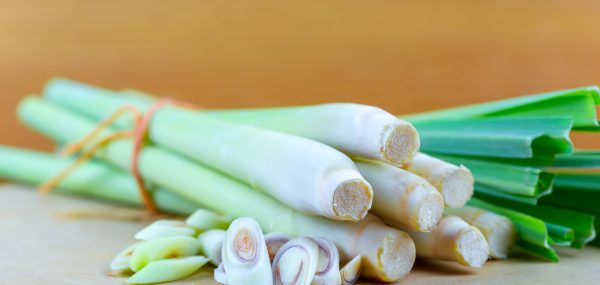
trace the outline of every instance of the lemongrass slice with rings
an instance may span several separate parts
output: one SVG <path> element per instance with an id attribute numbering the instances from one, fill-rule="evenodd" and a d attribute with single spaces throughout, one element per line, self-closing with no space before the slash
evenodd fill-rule
<path id="1" fill-rule="evenodd" d="M 225 237 L 226 233 L 224 230 L 218 229 L 213 229 L 215 230 L 210 230 L 203 233 L 198 236 L 198 239 L 200 243 L 201 250 L 206 257 L 210 259 L 211 263 L 216 266 L 222 263 L 222 256 L 221 254 L 223 241 Z"/>
<path id="2" fill-rule="evenodd" d="M 340 271 L 342 285 L 350 285 L 355 284 L 358 280 L 361 272 L 362 266 L 361 268 L 362 257 L 363 256 L 359 255 L 354 257 L 354 258 L 344 265 Z"/>
<path id="3" fill-rule="evenodd" d="M 227 284 L 232 285 L 268 285 L 272 284 L 272 277 L 269 258 L 267 249 L 262 230 L 255 220 L 247 217 L 242 217 L 233 221 L 226 233 L 222 248 L 222 258 L 227 278 Z"/>
<path id="4" fill-rule="evenodd" d="M 272 264 L 273 278 L 274 285 L 310 285 L 316 274 L 319 258 L 319 246 L 313 239 L 306 237 L 300 237 L 291 240 L 281 247 L 274 259 Z"/>
<path id="5" fill-rule="evenodd" d="M 282 246 L 290 240 L 289 236 L 286 235 L 281 233 L 275 232 L 264 235 L 270 259 L 272 261 L 279 250 Z"/>
<path id="6" fill-rule="evenodd" d="M 313 239 L 317 244 L 319 248 L 319 252 L 317 270 L 314 278 L 311 284 L 314 285 L 318 285 L 341 284 L 341 280 L 339 264 L 340 262 L 339 253 L 335 245 L 330 241 L 324 238 L 318 237 L 313 237 Z"/>

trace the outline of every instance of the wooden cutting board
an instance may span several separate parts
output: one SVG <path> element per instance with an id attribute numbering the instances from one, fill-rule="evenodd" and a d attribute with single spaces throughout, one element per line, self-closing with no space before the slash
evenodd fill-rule
<path id="1" fill-rule="evenodd" d="M 0 185 L 0 284 L 90 284 L 125 284 L 125 278 L 108 276 L 108 264 L 115 255 L 125 247 L 134 242 L 133 235 L 149 222 L 140 220 L 141 211 L 76 197 L 55 195 L 41 196 L 28 187 L 12 185 Z M 506 261 L 489 261 L 482 270 L 469 269 L 453 263 L 427 260 L 419 260 L 410 275 L 402 280 L 401 284 L 534 284 L 538 283 L 557 284 L 594 284 L 600 281 L 600 248 L 589 247 L 581 251 L 566 249 L 560 251 L 561 260 L 559 265 L 540 261 L 522 256 L 518 256 Z M 185 280 L 167 284 L 218 284 L 212 280 L 212 271 L 206 269 Z"/>

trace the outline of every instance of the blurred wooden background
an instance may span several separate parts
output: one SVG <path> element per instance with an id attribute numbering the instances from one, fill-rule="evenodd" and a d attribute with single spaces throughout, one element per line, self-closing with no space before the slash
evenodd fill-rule
<path id="1" fill-rule="evenodd" d="M 125 1 L 119 0 L 91 1 L 61 0 L 12 1 L 0 0 L 0 143 L 43 148 L 50 148 L 49 142 L 23 128 L 15 118 L 15 106 L 22 96 L 40 91 L 45 81 L 56 74 L 113 88 L 133 87 L 194 102 L 206 107 L 248 107 L 345 101 L 373 104 L 397 113 L 407 113 L 532 93 L 600 83 L 600 31 L 597 18 L 600 13 L 600 2 L 589 0 L 563 1 L 483 1 L 222 1 Z M 592 146 L 600 141 L 585 135 L 577 141 L 583 146 Z"/>

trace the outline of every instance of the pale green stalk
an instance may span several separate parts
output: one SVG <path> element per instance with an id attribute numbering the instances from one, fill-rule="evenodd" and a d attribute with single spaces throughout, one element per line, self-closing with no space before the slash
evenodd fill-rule
<path id="1" fill-rule="evenodd" d="M 377 218 L 369 215 L 360 223 L 341 222 L 298 213 L 270 197 L 256 191 L 247 185 L 157 147 L 147 146 L 142 149 L 139 159 L 140 172 L 146 181 L 153 182 L 209 209 L 235 217 L 252 216 L 266 232 L 278 231 L 293 236 L 321 236 L 327 238 L 335 243 L 343 260 L 347 260 L 357 255 L 362 255 L 364 265 L 363 276 L 389 282 L 394 282 L 407 274 L 411 269 L 415 259 L 414 243 L 406 233 L 386 226 Z M 28 125 L 60 143 L 70 142 L 79 139 L 95 128 L 94 122 L 39 99 L 31 97 L 23 101 L 19 108 L 19 116 Z M 97 156 L 125 169 L 129 169 L 132 146 L 130 138 L 112 142 L 98 152 Z"/>
<path id="2" fill-rule="evenodd" d="M 227 229 L 233 220 L 233 218 L 225 215 L 218 214 L 212 211 L 205 209 L 198 209 L 186 219 L 185 223 L 201 230 L 218 229 Z"/>
<path id="3" fill-rule="evenodd" d="M 131 270 L 130 263 L 131 257 L 134 251 L 139 245 L 144 242 L 139 242 L 129 246 L 122 251 L 111 261 L 110 268 L 114 273 L 120 274 L 132 272 Z"/>
<path id="4" fill-rule="evenodd" d="M 426 180 L 417 175 L 394 166 L 382 162 L 362 160 L 354 160 L 357 167 L 361 173 L 372 185 L 374 192 L 374 196 L 372 212 L 383 220 L 387 224 L 404 229 L 427 232 L 433 230 L 438 223 L 442 216 L 444 205 L 444 200 L 441 194 Z"/>
<path id="5" fill-rule="evenodd" d="M 190 256 L 186 257 L 165 259 L 154 261 L 149 264 L 128 279 L 126 283 L 133 284 L 151 284 L 178 280 L 186 277 L 192 274 L 205 265 L 208 261 L 208 259 L 202 256 Z"/>
<path id="6" fill-rule="evenodd" d="M 269 285 L 273 283 L 269 258 L 262 230 L 258 224 L 251 218 L 246 217 L 242 217 L 233 221 L 227 231 L 223 241 L 221 251 L 225 274 L 227 278 L 227 284 L 232 285 Z"/>
<path id="7" fill-rule="evenodd" d="M 174 220 L 157 220 L 135 234 L 134 238 L 138 240 L 150 240 L 159 238 L 179 236 L 189 236 L 191 237 L 197 235 L 197 229 L 194 228 L 188 225 L 183 222 Z"/>
<path id="8" fill-rule="evenodd" d="M 223 241 L 226 233 L 225 230 L 219 229 L 213 229 L 202 233 L 197 237 L 201 245 L 201 252 L 207 257 L 208 257 L 213 265 L 218 266 L 222 261 L 222 257 L 221 253 Z"/>
<path id="9" fill-rule="evenodd" d="M 134 249 L 130 261 L 130 266 L 133 272 L 137 272 L 152 262 L 155 261 L 168 258 L 192 256 L 197 255 L 200 248 L 200 244 L 195 238 L 187 236 L 177 236 L 173 237 L 159 238 L 142 242 L 141 244 Z"/>
<path id="10" fill-rule="evenodd" d="M 315 275 L 319 261 L 319 245 L 312 239 L 304 237 L 300 237 L 291 240 L 282 247 L 278 252 L 273 261 L 272 268 L 273 280 L 275 285 L 310 285 Z"/>
<path id="11" fill-rule="evenodd" d="M 246 125 L 222 121 L 200 113 L 175 107 L 165 107 L 155 113 L 147 130 L 149 139 L 155 143 L 215 168 L 250 184 L 254 187 L 267 193 L 291 207 L 303 212 L 339 220 L 357 221 L 362 219 L 370 208 L 372 200 L 372 189 L 347 156 L 331 147 L 302 137 L 281 133 Z M 124 101 L 125 96 L 111 95 L 103 91 L 93 92 L 80 92 L 79 84 L 62 81 L 54 81 L 47 86 L 46 98 L 51 101 L 100 120 L 108 117 L 122 106 L 133 105 L 142 110 L 147 110 L 150 106 L 136 100 Z"/>

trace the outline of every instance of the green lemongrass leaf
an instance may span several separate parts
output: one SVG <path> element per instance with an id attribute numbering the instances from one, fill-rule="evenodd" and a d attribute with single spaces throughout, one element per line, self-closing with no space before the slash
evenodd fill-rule
<path id="1" fill-rule="evenodd" d="M 229 216 L 215 213 L 215 212 L 205 209 L 201 208 L 198 209 L 191 215 L 186 219 L 185 223 L 201 230 L 220 229 L 227 229 L 233 220 L 233 218 Z"/>
<path id="2" fill-rule="evenodd" d="M 200 249 L 200 242 L 194 238 L 186 236 L 178 236 L 176 237 L 169 237 L 150 240 L 144 242 L 134 249 L 133 253 L 130 260 L 130 266 L 133 271 L 136 272 L 143 268 L 150 263 L 157 260 L 171 258 L 191 256 L 196 255 Z"/>
<path id="3" fill-rule="evenodd" d="M 549 235 L 549 242 L 554 245 L 563 246 L 571 246 L 573 241 L 575 237 L 575 233 L 573 229 L 549 222 L 545 222 Z"/>
<path id="4" fill-rule="evenodd" d="M 165 282 L 177 280 L 187 277 L 194 273 L 208 262 L 208 258 L 201 256 L 190 256 L 186 257 L 165 259 L 153 261 L 137 272 L 127 280 L 127 283 L 134 284 L 144 284 Z"/>
<path id="5" fill-rule="evenodd" d="M 596 235 L 596 232 L 594 226 L 594 216 L 580 212 L 550 206 L 540 205 L 534 206 L 503 200 L 497 199 L 493 201 L 495 205 L 507 208 L 527 214 L 548 222 L 556 224 L 565 227 L 573 229 L 575 233 L 575 237 L 572 244 L 572 247 L 577 248 L 581 248 L 594 239 Z"/>
<path id="6" fill-rule="evenodd" d="M 178 236 L 193 236 L 197 234 L 196 229 L 192 227 L 181 221 L 171 220 L 157 220 L 140 231 L 136 233 L 134 237 L 139 240 L 150 240 L 160 238 Z"/>
<path id="7" fill-rule="evenodd" d="M 596 173 L 557 173 L 552 195 L 549 195 L 540 199 L 540 204 L 550 205 L 585 212 L 597 212 L 600 202 L 600 174 Z"/>
<path id="8" fill-rule="evenodd" d="M 600 168 L 600 151 L 596 150 L 577 150 L 570 154 L 561 154 L 557 155 L 553 165 L 553 167 L 560 168 Z"/>
<path id="9" fill-rule="evenodd" d="M 496 162 L 487 160 L 472 158 L 441 155 L 435 155 L 439 158 L 455 164 L 462 164 L 470 169 L 475 179 L 476 184 L 486 186 L 490 188 L 510 194 L 532 197 L 536 197 L 550 190 L 554 178 L 553 174 L 545 172 L 539 167 L 522 166 Z"/>
<path id="10" fill-rule="evenodd" d="M 497 206 L 476 198 L 472 198 L 468 203 L 468 205 L 484 209 L 506 217 L 512 221 L 517 231 L 518 239 L 516 245 L 527 253 L 537 257 L 552 261 L 559 261 L 555 251 L 550 247 L 548 237 L 548 231 L 545 223 L 541 220 L 531 216 L 512 210 Z"/>
<path id="11" fill-rule="evenodd" d="M 568 117 L 547 117 L 533 118 L 494 118 L 451 120 L 414 123 L 421 138 L 421 151 L 435 153 L 492 157 L 523 158 L 540 157 L 538 156 L 550 157 L 558 153 L 570 153 L 573 149 L 568 135 L 573 121 Z"/>
<path id="12" fill-rule="evenodd" d="M 477 118 L 494 117 L 532 117 L 565 116 L 572 117 L 574 128 L 579 129 L 595 129 L 598 125 L 595 106 L 600 103 L 600 92 L 597 86 L 590 86 L 519 97 L 484 103 L 410 115 L 400 117 L 414 123 L 432 121 L 441 121 L 449 119 Z"/>

